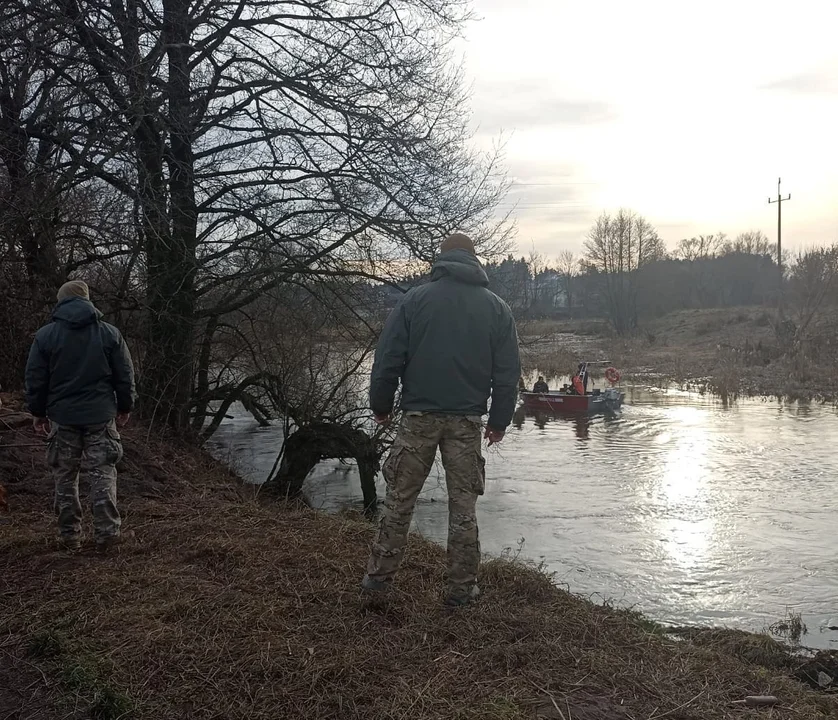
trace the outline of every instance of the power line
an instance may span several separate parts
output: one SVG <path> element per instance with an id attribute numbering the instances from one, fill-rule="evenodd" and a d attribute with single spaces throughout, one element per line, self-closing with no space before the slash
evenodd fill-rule
<path id="1" fill-rule="evenodd" d="M 514 181 L 510 183 L 511 187 L 554 187 L 580 185 L 598 185 L 602 183 L 594 181 L 574 181 L 551 183 L 522 183 Z"/>
<path id="2" fill-rule="evenodd" d="M 509 203 L 511 202 L 498 203 L 498 206 L 512 208 L 533 208 L 546 207 L 550 208 L 559 207 L 588 207 L 589 203 L 556 203 L 546 202 L 542 203 L 534 202 L 527 202 L 525 201 L 521 203 Z"/>

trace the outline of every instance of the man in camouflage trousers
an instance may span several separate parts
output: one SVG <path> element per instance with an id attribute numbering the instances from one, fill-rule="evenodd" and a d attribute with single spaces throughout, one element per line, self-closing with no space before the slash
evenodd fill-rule
<path id="1" fill-rule="evenodd" d="M 81 547 L 82 527 L 82 510 L 79 497 L 79 475 L 89 483 L 92 507 L 96 551 L 106 552 L 119 538 L 121 521 L 116 502 L 117 473 L 116 466 L 122 456 L 122 446 L 117 426 L 127 423 L 134 403 L 134 374 L 130 354 L 119 330 L 101 320 L 102 314 L 90 303 L 88 286 L 80 281 L 71 281 L 61 286 L 51 322 L 39 330 L 31 348 L 26 370 L 26 391 L 28 408 L 34 417 L 36 432 L 48 432 L 47 458 L 55 483 L 55 509 L 58 519 L 61 547 L 75 552 Z"/>
<path id="2" fill-rule="evenodd" d="M 512 417 L 517 398 L 520 364 L 515 323 L 507 304 L 487 289 L 489 279 L 477 258 L 470 238 L 456 233 L 446 238 L 428 283 L 408 291 L 389 316 L 378 345 L 371 378 L 370 405 L 379 423 L 388 422 L 393 409 L 395 394 L 401 381 L 401 425 L 383 471 L 387 486 L 384 515 L 363 582 L 364 590 L 375 592 L 388 590 L 401 564 L 416 500 L 440 450 L 449 500 L 448 565 L 448 605 L 464 605 L 478 598 L 477 572 L 481 555 L 475 509 L 478 496 L 485 491 L 485 474 L 480 437 L 486 437 L 490 445 L 501 441 Z M 482 418 L 492 397 L 488 423 L 483 435 Z"/>

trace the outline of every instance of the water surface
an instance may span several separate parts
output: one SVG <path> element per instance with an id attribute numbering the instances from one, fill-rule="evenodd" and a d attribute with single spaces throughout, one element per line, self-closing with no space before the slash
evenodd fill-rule
<path id="1" fill-rule="evenodd" d="M 630 390 L 625 407 L 618 417 L 552 419 L 518 414 L 503 445 L 488 452 L 486 494 L 477 505 L 483 550 L 494 555 L 521 546 L 524 557 L 543 561 L 572 592 L 637 608 L 652 618 L 675 624 L 711 624 L 759 630 L 784 617 L 788 608 L 802 614 L 810 630 L 803 643 L 814 647 L 838 647 L 838 633 L 825 628 L 838 625 L 838 488 L 838 413 L 831 407 L 744 400 L 730 407 L 698 394 Z M 281 436 L 278 428 L 260 429 L 243 413 L 224 423 L 212 443 L 238 470 L 255 481 L 264 479 L 274 462 Z M 331 511 L 362 501 L 354 466 L 323 462 L 306 482 L 306 494 L 313 505 Z M 442 467 L 437 463 L 419 499 L 413 529 L 434 540 L 444 542 L 447 530 L 447 507 Z"/>

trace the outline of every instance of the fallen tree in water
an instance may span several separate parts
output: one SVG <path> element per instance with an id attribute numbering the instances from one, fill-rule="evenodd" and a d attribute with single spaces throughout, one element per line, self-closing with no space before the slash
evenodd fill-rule
<path id="1" fill-rule="evenodd" d="M 327 459 L 355 459 L 359 472 L 365 512 L 374 512 L 377 504 L 375 478 L 380 468 L 380 452 L 374 439 L 361 430 L 348 424 L 320 422 L 304 426 L 295 431 L 285 440 L 278 470 L 264 485 L 272 494 L 294 498 L 299 497 L 302 492 L 304 480 L 320 461 Z"/>
<path id="2" fill-rule="evenodd" d="M 395 592 L 383 602 L 370 602 L 358 590 L 375 528 L 359 516 L 325 516 L 294 503 L 260 502 L 260 495 L 198 449 L 164 442 L 141 427 L 124 432 L 126 456 L 120 466 L 119 494 L 126 530 L 135 533 L 112 555 L 98 558 L 88 546 L 77 556 L 53 549 L 52 489 L 39 443 L 28 426 L 10 430 L 0 421 L 0 444 L 19 446 L 5 451 L 0 479 L 9 488 L 10 522 L 0 527 L 0 717 L 179 718 L 274 719 L 278 718 L 468 720 L 653 720 L 706 720 L 746 717 L 745 697 L 774 696 L 779 701 L 770 711 L 773 720 L 838 717 L 836 698 L 796 681 L 793 670 L 719 641 L 676 640 L 638 615 L 595 604 L 557 588 L 546 573 L 523 563 L 490 559 L 481 568 L 482 599 L 472 608 L 450 611 L 441 604 L 446 562 L 444 549 L 413 534 Z"/>

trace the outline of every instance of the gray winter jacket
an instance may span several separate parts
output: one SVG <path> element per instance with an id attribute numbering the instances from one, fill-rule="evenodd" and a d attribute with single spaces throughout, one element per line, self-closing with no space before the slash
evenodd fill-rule
<path id="1" fill-rule="evenodd" d="M 59 302 L 52 314 L 52 321 L 39 330 L 31 348 L 26 369 L 26 396 L 28 408 L 35 417 L 46 417 L 60 425 L 81 426 L 102 424 L 112 420 L 118 412 L 131 412 L 134 402 L 134 373 L 130 354 L 120 332 L 113 326 L 100 320 L 103 315 L 86 299 L 75 297 Z"/>
<path id="2" fill-rule="evenodd" d="M 430 283 L 414 288 L 404 295 L 390 315 L 379 340 L 371 377 L 370 400 L 371 408 L 376 415 L 382 416 L 391 412 L 400 379 L 402 384 L 401 410 L 463 415 L 482 415 L 486 413 L 488 397 L 492 397 L 488 426 L 504 431 L 511 421 L 516 403 L 520 364 L 516 329 L 512 314 L 507 304 L 488 289 L 488 277 L 476 257 L 464 250 L 453 250 L 440 255 L 432 270 Z"/>

